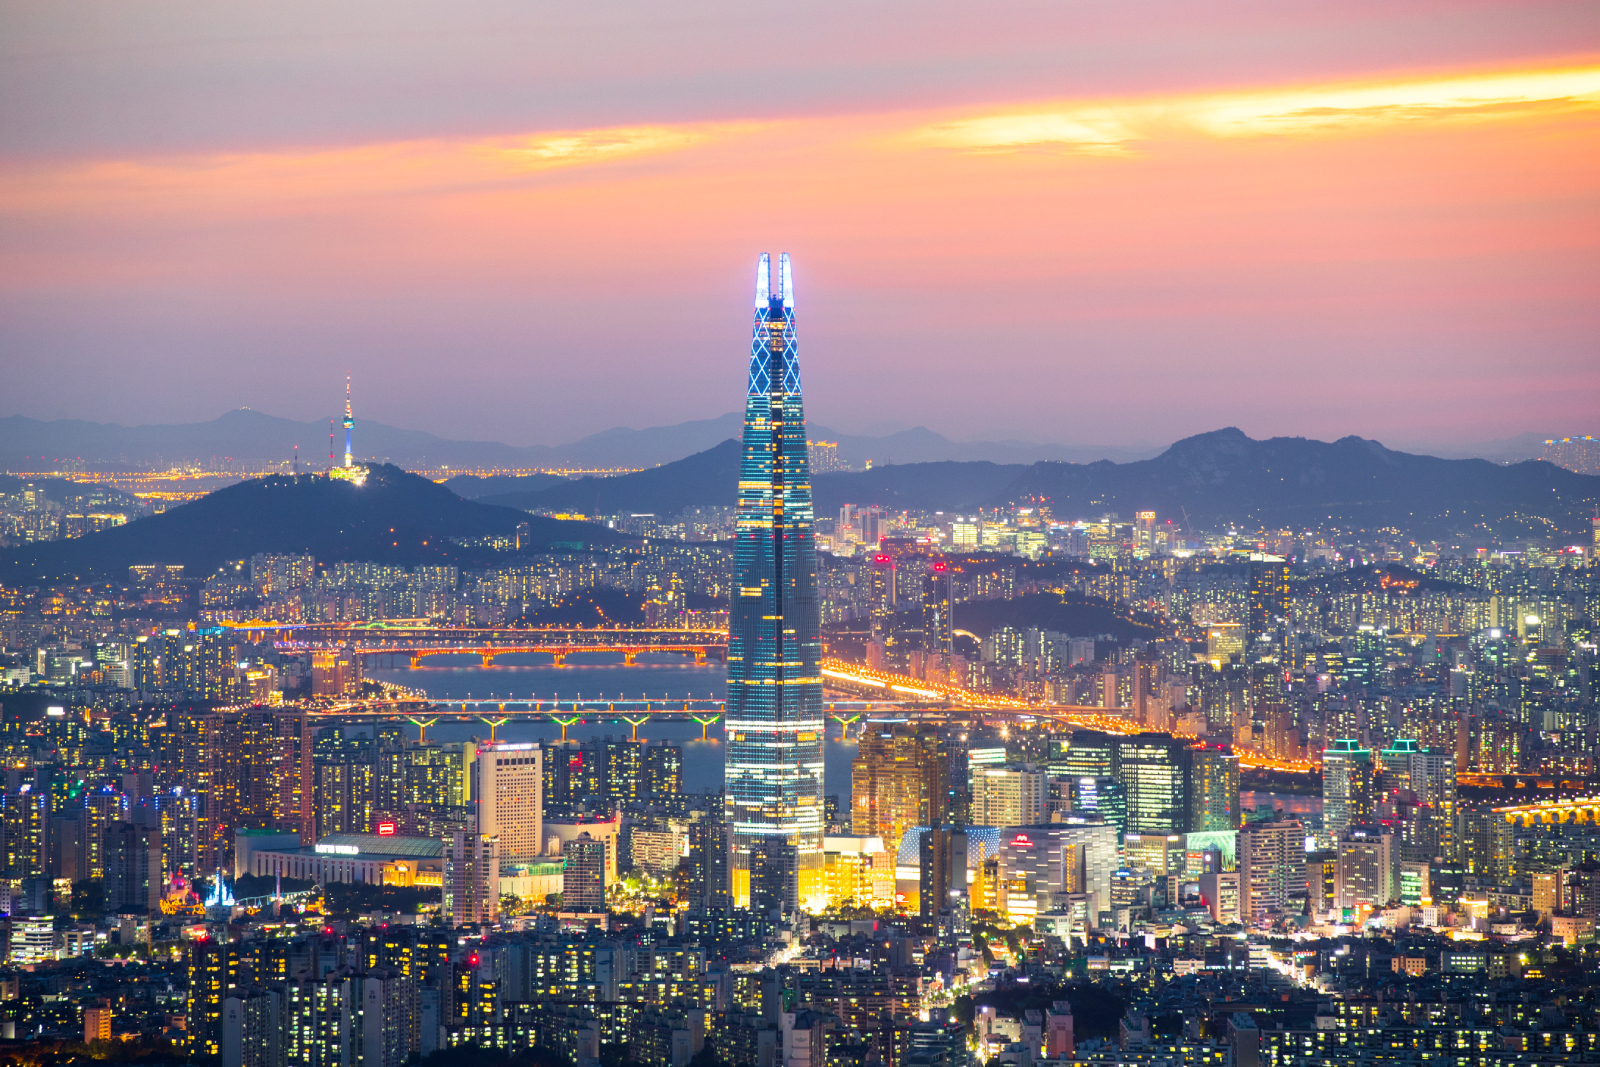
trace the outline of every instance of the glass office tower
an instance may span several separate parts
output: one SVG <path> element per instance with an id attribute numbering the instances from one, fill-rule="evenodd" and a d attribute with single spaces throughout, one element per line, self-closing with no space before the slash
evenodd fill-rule
<path id="1" fill-rule="evenodd" d="M 789 257 L 783 253 L 774 278 L 769 255 L 762 254 L 758 268 L 740 476 L 728 658 L 726 809 L 732 835 L 731 880 L 736 905 L 749 904 L 751 847 L 761 838 L 779 836 L 796 846 L 799 869 L 791 908 L 820 892 L 823 809 L 823 696 L 812 500 L 794 318 L 794 298 Z"/>

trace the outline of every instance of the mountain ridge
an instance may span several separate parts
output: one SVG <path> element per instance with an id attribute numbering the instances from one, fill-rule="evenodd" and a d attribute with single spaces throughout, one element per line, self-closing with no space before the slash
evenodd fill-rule
<path id="1" fill-rule="evenodd" d="M 615 544 L 634 540 L 597 525 L 552 519 L 467 500 L 425 478 L 389 465 L 372 465 L 364 485 L 314 475 L 279 475 L 237 483 L 158 515 L 74 539 L 34 543 L 0 551 L 0 583 L 29 584 L 61 580 L 122 579 L 132 563 L 182 563 L 190 577 L 206 576 L 227 560 L 246 559 L 258 552 L 313 554 L 319 562 L 366 561 L 404 565 L 433 564 L 482 565 L 501 558 L 493 549 L 463 547 L 452 540 L 514 535 L 519 525 L 529 525 L 533 550 L 555 544 Z"/>
<path id="2" fill-rule="evenodd" d="M 1252 439 L 1235 427 L 1177 440 L 1158 457 L 1121 464 L 943 462 L 875 467 L 869 471 L 814 475 L 812 481 L 816 514 L 829 518 L 845 503 L 925 511 L 971 511 L 1033 500 L 1048 501 L 1057 518 L 1076 519 L 1117 512 L 1126 521 L 1137 511 L 1155 510 L 1165 518 L 1212 527 L 1232 523 L 1304 527 L 1315 523 L 1366 528 L 1401 527 L 1429 536 L 1520 537 L 1586 533 L 1588 510 L 1600 501 L 1600 477 L 1577 474 L 1539 460 L 1504 466 L 1477 459 L 1451 460 L 1399 452 L 1354 435 L 1327 443 L 1304 438 Z M 686 507 L 733 502 L 737 491 L 739 445 L 733 438 L 687 459 L 635 474 L 569 483 L 544 490 L 486 497 L 484 501 L 523 508 L 607 515 L 631 510 L 672 516 Z"/>

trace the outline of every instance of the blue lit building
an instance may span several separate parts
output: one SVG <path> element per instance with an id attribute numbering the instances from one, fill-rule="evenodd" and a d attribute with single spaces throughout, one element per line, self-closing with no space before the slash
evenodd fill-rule
<path id="1" fill-rule="evenodd" d="M 778 835 L 796 847 L 799 870 L 794 883 L 799 905 L 819 893 L 824 815 L 822 795 L 824 730 L 819 601 L 817 591 L 812 502 L 794 316 L 794 296 L 789 257 L 783 253 L 774 278 L 769 255 L 762 254 L 758 267 L 739 490 L 728 658 L 726 809 L 732 835 L 731 880 L 736 905 L 749 904 L 751 848 L 758 839 Z"/>

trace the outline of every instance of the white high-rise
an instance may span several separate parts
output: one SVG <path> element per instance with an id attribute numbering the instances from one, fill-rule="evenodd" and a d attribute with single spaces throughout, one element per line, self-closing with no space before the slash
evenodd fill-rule
<path id="1" fill-rule="evenodd" d="M 970 812 L 972 825 L 1005 827 L 1030 826 L 1047 820 L 1048 774 L 1043 770 L 1027 764 L 974 768 L 971 777 L 972 798 Z"/>
<path id="2" fill-rule="evenodd" d="M 543 751 L 536 743 L 496 743 L 481 747 L 473 764 L 472 802 L 476 811 L 478 834 L 498 838 L 500 859 L 508 861 L 532 860 L 543 853 Z"/>

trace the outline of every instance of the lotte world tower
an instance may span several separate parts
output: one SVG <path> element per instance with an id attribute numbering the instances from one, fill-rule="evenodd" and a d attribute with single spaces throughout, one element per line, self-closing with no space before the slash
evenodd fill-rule
<path id="1" fill-rule="evenodd" d="M 749 904 L 753 855 L 765 883 L 774 855 L 793 870 L 787 875 L 789 904 L 804 902 L 819 891 L 824 815 L 822 796 L 824 729 L 820 629 L 812 503 L 789 256 L 784 253 L 774 275 L 769 255 L 763 253 L 758 265 L 740 475 L 728 657 L 726 813 L 732 834 L 731 883 L 736 904 Z"/>

